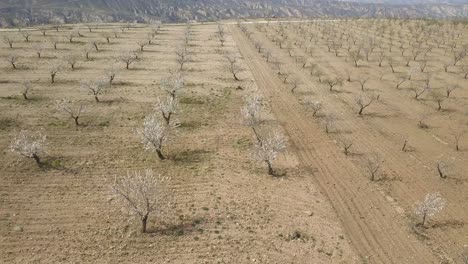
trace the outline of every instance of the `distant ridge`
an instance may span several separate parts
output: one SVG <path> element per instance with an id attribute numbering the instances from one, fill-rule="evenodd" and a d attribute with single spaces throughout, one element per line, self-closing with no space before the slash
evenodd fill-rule
<path id="1" fill-rule="evenodd" d="M 164 22 L 211 21 L 222 19 L 250 18 L 261 17 L 385 17 L 414 18 L 468 18 L 468 6 L 465 0 L 449 0 L 442 4 L 432 0 L 428 3 L 420 3 L 422 0 L 398 1 L 380 0 L 381 3 L 371 3 L 379 0 L 342 1 L 312 0 L 3 0 L 0 4 L 0 26 L 5 27 L 23 23 L 30 24 L 41 24 L 57 19 L 67 23 L 86 22 L 145 22 L 155 18 Z M 400 4 L 404 2 L 416 4 Z"/>

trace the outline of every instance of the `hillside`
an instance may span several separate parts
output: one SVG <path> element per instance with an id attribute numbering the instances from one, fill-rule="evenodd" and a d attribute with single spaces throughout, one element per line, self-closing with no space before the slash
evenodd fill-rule
<path id="1" fill-rule="evenodd" d="M 97 0 L 93 1 L 87 0 L 7 0 L 0 4 L 0 26 L 12 26 L 26 20 L 28 24 L 46 23 L 53 19 L 59 19 L 68 23 L 101 21 L 106 22 L 142 22 L 152 19 L 159 19 L 165 22 L 183 22 L 191 20 L 210 21 L 221 19 L 228 19 L 271 16 L 278 17 L 306 16 L 359 17 L 423 17 L 442 18 L 467 17 L 468 11 L 464 4 L 439 4 L 429 3 L 423 4 L 401 5 L 382 3 L 370 3 L 337 1 L 307 0 L 219 0 L 173 0 L 169 1 L 157 0 Z"/>

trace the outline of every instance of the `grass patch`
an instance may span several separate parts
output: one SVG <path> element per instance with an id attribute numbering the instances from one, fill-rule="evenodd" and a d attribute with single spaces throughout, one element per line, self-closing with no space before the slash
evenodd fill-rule
<path id="1" fill-rule="evenodd" d="M 181 122 L 179 126 L 179 128 L 190 130 L 194 130 L 202 126 L 202 123 L 201 123 L 197 121 L 189 121 L 185 122 Z"/>
<path id="2" fill-rule="evenodd" d="M 207 103 L 202 98 L 192 97 L 184 97 L 180 99 L 180 103 L 185 104 L 194 104 L 199 105 Z"/>
<path id="3" fill-rule="evenodd" d="M 0 130 L 7 130 L 7 129 L 12 127 L 15 126 L 15 120 L 11 118 L 6 117 L 2 118 L 4 117 L 0 118 Z"/>

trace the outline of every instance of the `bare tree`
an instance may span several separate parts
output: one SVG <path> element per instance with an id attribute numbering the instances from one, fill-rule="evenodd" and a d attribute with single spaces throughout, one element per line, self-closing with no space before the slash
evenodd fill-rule
<path id="1" fill-rule="evenodd" d="M 408 76 L 404 75 L 400 76 L 397 80 L 396 89 L 399 89 L 401 85 L 407 81 L 408 81 Z"/>
<path id="2" fill-rule="evenodd" d="M 457 130 L 453 130 L 452 128 L 451 133 L 454 139 L 455 147 L 456 151 L 459 151 L 460 149 L 460 141 L 465 133 L 465 131 L 461 129 Z"/>
<path id="3" fill-rule="evenodd" d="M 41 56 L 46 48 L 47 48 L 45 43 L 41 42 L 40 43 L 36 43 L 32 45 L 32 48 L 36 53 L 39 59 L 40 57 L 41 59 Z"/>
<path id="4" fill-rule="evenodd" d="M 141 40 L 137 42 L 137 44 L 140 48 L 141 53 L 142 52 L 144 51 L 144 47 L 149 44 L 148 41 L 144 40 Z"/>
<path id="5" fill-rule="evenodd" d="M 57 73 L 61 71 L 62 71 L 62 65 L 59 61 L 55 60 L 51 61 L 49 61 L 47 65 L 47 68 L 51 78 L 51 82 L 52 84 L 55 83 L 55 78 Z"/>
<path id="6" fill-rule="evenodd" d="M 430 86 L 425 85 L 424 87 L 420 88 L 412 83 L 410 90 L 413 91 L 414 95 L 414 99 L 418 100 L 422 94 L 423 94 L 431 89 Z"/>
<path id="7" fill-rule="evenodd" d="M 275 159 L 276 159 L 278 154 L 282 152 L 286 149 L 287 139 L 280 133 L 276 131 L 271 133 L 265 138 L 260 138 L 260 141 L 256 141 L 254 154 L 255 158 L 266 163 L 268 168 L 268 175 L 275 175 L 272 164 Z"/>
<path id="8" fill-rule="evenodd" d="M 118 71 L 115 67 L 113 63 L 110 63 L 110 65 L 105 72 L 104 75 L 108 77 L 109 79 L 109 86 L 112 87 L 114 80 L 118 72 Z"/>
<path id="9" fill-rule="evenodd" d="M 58 43 L 60 42 L 58 38 L 56 37 L 50 37 L 48 40 L 49 44 L 51 44 L 53 46 L 54 50 L 57 50 L 58 48 Z"/>
<path id="10" fill-rule="evenodd" d="M 431 96 L 436 103 L 437 101 L 438 106 L 437 110 L 439 111 L 442 110 L 442 103 L 446 98 L 441 92 L 433 90 L 432 92 L 431 90 Z"/>
<path id="11" fill-rule="evenodd" d="M 78 37 L 78 33 L 77 33 L 76 29 L 75 29 L 71 31 L 66 34 L 65 37 L 70 41 L 68 42 L 73 43 L 73 39 L 76 37 Z"/>
<path id="12" fill-rule="evenodd" d="M 29 93 L 32 89 L 32 82 L 28 80 L 23 80 L 21 84 L 22 90 L 21 88 L 21 93 L 23 97 L 25 100 L 29 100 L 28 95 Z"/>
<path id="13" fill-rule="evenodd" d="M 137 129 L 137 133 L 141 136 L 143 145 L 145 150 L 153 151 L 156 152 L 160 160 L 166 159 L 162 152 L 162 149 L 169 137 L 172 128 L 172 124 L 168 125 L 165 124 L 158 119 L 155 113 L 154 113 L 147 116 L 143 124 L 143 128 Z"/>
<path id="14" fill-rule="evenodd" d="M 14 54 L 11 54 L 4 58 L 5 61 L 11 64 L 12 68 L 13 69 L 17 69 L 17 64 L 16 66 L 19 57 L 18 56 Z"/>
<path id="15" fill-rule="evenodd" d="M 451 86 L 447 86 L 446 91 L 446 97 L 449 98 L 451 94 L 454 90 L 458 89 L 461 87 L 458 85 L 449 85 Z"/>
<path id="16" fill-rule="evenodd" d="M 359 107 L 358 115 L 362 115 L 364 110 L 368 107 L 375 101 L 377 100 L 377 97 L 373 95 L 369 97 L 362 94 L 361 94 L 355 98 L 355 102 Z"/>
<path id="17" fill-rule="evenodd" d="M 41 156 L 46 153 L 46 136 L 42 134 L 42 133 L 38 131 L 34 133 L 26 130 L 21 130 L 17 136 L 13 139 L 10 145 L 10 150 L 15 153 L 27 158 L 33 158 L 38 165 L 42 165 L 40 157 Z"/>
<path id="18" fill-rule="evenodd" d="M 22 31 L 21 34 L 24 38 L 25 40 L 25 42 L 29 42 L 30 40 L 31 35 L 32 35 L 30 31 Z"/>
<path id="19" fill-rule="evenodd" d="M 423 219 L 421 221 L 419 224 L 423 227 L 428 219 L 432 217 L 441 211 L 445 206 L 445 201 L 440 194 L 441 193 L 435 192 L 437 193 L 431 193 L 426 195 L 423 201 L 417 203 L 415 207 L 415 214 Z"/>
<path id="20" fill-rule="evenodd" d="M 96 102 L 100 102 L 99 98 L 97 97 L 100 95 L 105 91 L 107 81 L 106 81 L 102 79 L 97 79 L 99 80 L 84 81 L 86 80 L 81 81 L 80 84 L 81 88 L 82 88 L 90 92 L 94 97 Z"/>
<path id="21" fill-rule="evenodd" d="M 463 59 L 466 55 L 467 54 L 465 50 L 461 50 L 463 51 L 454 51 L 453 54 L 453 66 L 456 66 L 457 63 Z"/>
<path id="22" fill-rule="evenodd" d="M 71 68 L 71 70 L 75 70 L 76 63 L 77 64 L 80 60 L 80 56 L 72 54 L 70 54 L 66 56 L 65 55 L 64 59 Z"/>
<path id="23" fill-rule="evenodd" d="M 328 114 L 325 118 L 324 122 L 325 124 L 325 131 L 327 134 L 332 132 L 336 130 L 336 116 L 333 114 Z"/>
<path id="24" fill-rule="evenodd" d="M 447 172 L 450 166 L 449 167 L 449 163 L 443 160 L 437 160 L 436 163 L 436 167 L 439 177 L 444 179 L 447 178 Z"/>
<path id="25" fill-rule="evenodd" d="M 424 129 L 425 129 L 429 127 L 426 122 L 429 116 L 429 113 L 425 112 L 421 113 L 418 117 L 418 127 Z"/>
<path id="26" fill-rule="evenodd" d="M 57 111 L 62 112 L 70 116 L 74 121 L 76 126 L 79 126 L 79 118 L 83 112 L 85 107 L 81 104 L 77 105 L 75 102 L 64 99 L 60 99 L 62 100 L 56 100 L 55 106 L 56 106 Z"/>
<path id="27" fill-rule="evenodd" d="M 306 100 L 306 105 L 311 108 L 312 112 L 312 116 L 316 117 L 318 113 L 322 108 L 322 101 L 318 100 L 315 101 L 309 100 L 307 102 Z"/>
<path id="28" fill-rule="evenodd" d="M 241 72 L 241 68 L 238 63 L 238 59 L 236 55 L 234 54 L 229 54 L 225 56 L 228 62 L 229 63 L 228 68 L 231 73 L 236 81 L 238 81 L 240 80 L 237 75 L 238 74 Z"/>
<path id="29" fill-rule="evenodd" d="M 359 82 L 361 86 L 361 90 L 364 91 L 364 88 L 365 84 L 369 81 L 370 77 L 360 77 L 359 80 Z"/>
<path id="30" fill-rule="evenodd" d="M 333 89 L 335 86 L 339 86 L 342 85 L 343 82 L 341 78 L 332 78 L 328 79 L 328 78 L 323 81 L 329 86 L 329 91 L 333 91 Z"/>
<path id="31" fill-rule="evenodd" d="M 264 54 L 266 61 L 266 62 L 270 62 L 270 58 L 272 57 L 272 51 L 269 49 L 265 49 Z"/>
<path id="32" fill-rule="evenodd" d="M 370 176 L 370 180 L 373 181 L 377 178 L 376 177 L 377 173 L 381 166 L 384 161 L 378 154 L 379 153 L 374 153 L 369 156 L 366 157 L 365 162 L 365 167 Z"/>
<path id="33" fill-rule="evenodd" d="M 126 176 L 115 177 L 113 184 L 111 185 L 112 191 L 119 200 L 128 210 L 131 214 L 135 214 L 141 222 L 141 232 L 146 234 L 147 228 L 147 222 L 150 214 L 156 212 L 160 212 L 168 205 L 167 200 L 168 196 L 166 190 L 166 185 L 170 178 L 159 176 L 155 176 L 151 169 L 148 169 L 143 172 L 139 171 L 127 172 Z"/>
<path id="34" fill-rule="evenodd" d="M 349 150 L 353 145 L 353 143 L 349 140 L 350 139 L 344 138 L 340 140 L 341 144 L 342 145 L 344 154 L 347 156 L 349 155 Z"/>
<path id="35" fill-rule="evenodd" d="M 354 62 L 354 66 L 357 67 L 359 66 L 358 63 L 361 59 L 362 61 L 362 57 L 359 50 L 352 50 L 354 51 L 350 51 L 349 54 L 350 59 Z"/>
<path id="36" fill-rule="evenodd" d="M 176 51 L 176 56 L 177 56 L 176 60 L 179 65 L 179 70 L 183 70 L 183 66 L 189 61 L 189 55 L 186 46 L 182 46 L 184 47 L 179 47 Z"/>
<path id="37" fill-rule="evenodd" d="M 171 117 L 175 114 L 178 107 L 178 102 L 175 97 L 169 96 L 164 100 L 159 99 L 161 98 L 157 98 L 157 102 L 155 106 L 155 110 L 160 112 L 166 123 L 168 126 L 171 122 Z"/>
<path id="38" fill-rule="evenodd" d="M 122 53 L 117 56 L 117 60 L 121 62 L 125 63 L 126 67 L 127 71 L 128 70 L 131 64 L 137 60 L 137 58 L 133 53 L 132 51 L 128 50 L 124 51 Z"/>
<path id="39" fill-rule="evenodd" d="M 48 29 L 45 25 L 41 25 L 39 28 L 39 31 L 43 34 L 41 35 L 46 36 L 46 34 L 48 30 Z"/>
<path id="40" fill-rule="evenodd" d="M 246 98 L 246 100 L 243 108 L 241 108 L 241 113 L 243 121 L 244 124 L 248 127 L 252 129 L 258 142 L 260 143 L 261 141 L 260 136 L 257 130 L 257 128 L 261 122 L 260 114 L 262 106 L 262 97 L 255 93 Z"/>
<path id="41" fill-rule="evenodd" d="M 8 36 L 3 36 L 3 42 L 6 44 L 11 48 L 13 48 L 13 45 L 15 41 L 12 37 Z"/>
<path id="42" fill-rule="evenodd" d="M 90 43 L 86 44 L 83 48 L 83 50 L 86 60 L 90 60 L 90 53 L 91 53 L 95 50 L 94 46 Z"/>
<path id="43" fill-rule="evenodd" d="M 401 150 L 405 152 L 407 151 L 408 144 L 409 142 L 408 138 L 406 138 L 405 137 L 404 142 L 402 146 Z"/>

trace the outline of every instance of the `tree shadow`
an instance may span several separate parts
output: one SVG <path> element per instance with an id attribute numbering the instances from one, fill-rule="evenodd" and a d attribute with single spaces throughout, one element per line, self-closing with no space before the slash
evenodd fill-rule
<path id="1" fill-rule="evenodd" d="M 198 163 L 203 161 L 210 152 L 206 150 L 202 149 L 196 149 L 192 150 L 186 150 L 178 153 L 172 156 L 167 157 L 177 163 Z"/>
<path id="2" fill-rule="evenodd" d="M 189 219 L 185 220 L 180 223 L 176 224 L 163 224 L 164 227 L 150 228 L 147 229 L 147 233 L 152 235 L 153 236 L 162 236 L 160 235 L 169 236 L 179 236 L 188 235 L 196 231 L 201 231 L 199 230 L 201 229 L 196 227 L 198 226 L 205 222 L 204 219 L 200 218 L 197 218 L 193 219 Z"/>
<path id="3" fill-rule="evenodd" d="M 437 228 L 443 229 L 446 228 L 463 228 L 466 223 L 462 221 L 458 220 L 447 220 L 445 221 L 437 222 L 430 225 L 430 228 L 436 229 Z"/>

